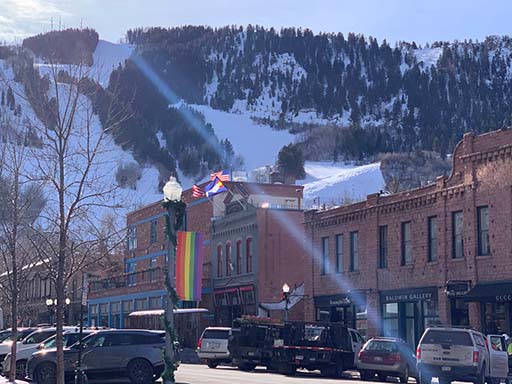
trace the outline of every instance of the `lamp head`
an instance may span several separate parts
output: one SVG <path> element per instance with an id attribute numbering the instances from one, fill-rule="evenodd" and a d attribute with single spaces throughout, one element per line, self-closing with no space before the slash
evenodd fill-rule
<path id="1" fill-rule="evenodd" d="M 174 176 L 170 176 L 169 181 L 165 184 L 163 188 L 164 200 L 167 201 L 174 201 L 181 200 L 182 188 Z"/>
<path id="2" fill-rule="evenodd" d="M 285 283 L 282 288 L 283 293 L 288 293 L 290 292 L 290 288 L 287 283 Z"/>
<path id="3" fill-rule="evenodd" d="M 70 304 L 71 300 L 68 298 L 65 299 L 65 304 L 68 305 Z"/>
<path id="4" fill-rule="evenodd" d="M 54 304 L 52 299 L 51 298 L 47 298 L 46 301 L 46 305 L 49 306 L 53 305 Z"/>

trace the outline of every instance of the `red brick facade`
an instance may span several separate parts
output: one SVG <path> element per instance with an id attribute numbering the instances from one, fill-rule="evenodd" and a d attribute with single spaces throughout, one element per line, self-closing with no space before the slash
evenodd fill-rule
<path id="1" fill-rule="evenodd" d="M 479 283 L 512 280 L 512 131 L 498 131 L 474 137 L 472 134 L 466 134 L 463 141 L 458 144 L 453 155 L 453 171 L 449 177 L 440 177 L 432 185 L 389 196 L 379 194 L 369 195 L 366 201 L 333 209 L 305 212 L 306 247 L 310 256 L 306 258 L 306 268 L 313 280 L 306 286 L 306 292 L 312 299 L 307 301 L 307 315 L 311 320 L 319 316 L 319 306 L 323 305 L 325 314 L 330 308 L 321 297 L 328 298 L 328 295 L 347 296 L 343 305 L 354 304 L 358 297 L 366 311 L 361 309 L 359 319 L 352 315 L 351 323 L 359 327 L 367 328 L 368 335 L 377 335 L 386 330 L 383 318 L 387 316 L 386 324 L 393 330 L 396 324 L 414 323 L 412 331 L 406 327 L 398 335 L 415 341 L 429 321 L 449 324 L 453 322 L 456 303 L 446 294 L 447 282 L 457 280 L 468 281 L 469 287 L 476 287 Z M 470 298 L 471 293 L 461 292 L 457 303 L 464 311 L 469 302 L 469 324 L 478 328 L 485 328 L 481 321 L 489 322 L 489 311 L 482 307 L 496 304 L 492 297 L 484 300 Z M 490 251 L 488 255 L 478 255 L 478 236 L 486 236 L 485 228 L 479 228 L 479 211 L 482 218 L 486 211 Z M 350 271 L 351 244 L 350 237 L 352 232 L 358 232 L 358 266 Z M 343 271 L 336 272 L 336 235 L 343 235 Z M 328 237 L 328 258 L 332 267 L 328 273 L 322 274 L 322 238 Z M 463 237 L 457 237 L 455 212 L 462 212 Z M 436 222 L 435 234 L 429 247 L 429 218 Z M 454 258 L 454 244 L 461 244 L 464 257 Z M 437 259 L 428 261 L 429 248 L 437 247 Z M 403 262 L 404 249 L 411 249 L 412 262 Z M 399 319 L 403 311 L 416 311 L 408 320 Z M 380 252 L 386 255 L 386 267 L 379 268 Z M 386 246 L 381 246 L 380 231 L 387 231 Z M 510 314 L 510 303 L 498 304 Z M 345 310 L 332 304 L 330 312 Z M 347 309 L 348 315 L 357 308 Z M 510 332 L 510 320 L 507 329 L 499 329 Z M 481 220 L 480 227 L 485 227 L 485 222 Z M 437 316 L 433 316 L 437 306 Z"/>

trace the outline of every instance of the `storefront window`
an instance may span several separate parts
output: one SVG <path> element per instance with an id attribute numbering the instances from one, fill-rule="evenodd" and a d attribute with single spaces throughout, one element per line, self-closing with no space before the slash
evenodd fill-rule
<path id="1" fill-rule="evenodd" d="M 485 309 L 484 317 L 485 321 L 485 332 L 491 334 L 501 334 L 510 331 L 507 322 L 507 312 L 508 304 L 504 303 L 484 303 Z"/>
<path id="2" fill-rule="evenodd" d="M 436 300 L 432 300 L 430 301 L 423 301 L 423 308 L 424 324 L 424 328 L 435 325 L 439 325 L 440 323 L 439 318 L 438 301 Z"/>
<path id="3" fill-rule="evenodd" d="M 451 321 L 452 325 L 457 326 L 469 326 L 469 312 L 468 303 L 462 300 L 458 299 L 451 299 Z"/>
<path id="4" fill-rule="evenodd" d="M 360 334 L 364 337 L 366 337 L 367 333 L 368 326 L 367 315 L 367 309 L 366 305 L 360 305 L 355 307 L 356 319 L 356 328 Z"/>
<path id="5" fill-rule="evenodd" d="M 399 333 L 398 312 L 398 303 L 387 303 L 383 305 L 382 315 L 383 321 L 383 335 L 391 337 L 398 337 Z"/>

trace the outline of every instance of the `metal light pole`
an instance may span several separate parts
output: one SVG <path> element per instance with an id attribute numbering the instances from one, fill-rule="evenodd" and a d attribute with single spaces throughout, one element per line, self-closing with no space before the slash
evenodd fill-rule
<path id="1" fill-rule="evenodd" d="M 289 302 L 290 292 L 290 288 L 286 282 L 282 287 L 283 297 L 285 301 L 285 322 L 288 321 Z"/>
<path id="2" fill-rule="evenodd" d="M 169 219 L 167 228 L 169 241 L 167 264 L 167 273 L 168 285 L 170 285 L 167 290 L 167 305 L 165 311 L 165 317 L 167 325 L 174 333 L 174 318 L 173 314 L 174 306 L 174 295 L 173 291 L 175 286 L 175 266 L 176 248 L 177 242 L 176 240 L 177 208 L 184 203 L 181 202 L 182 187 L 172 175 L 163 188 L 164 198 L 164 205 L 167 209 Z M 174 340 L 168 329 L 166 335 L 165 357 L 174 365 Z M 171 375 L 168 371 L 164 378 L 164 384 L 174 384 L 174 371 Z"/>

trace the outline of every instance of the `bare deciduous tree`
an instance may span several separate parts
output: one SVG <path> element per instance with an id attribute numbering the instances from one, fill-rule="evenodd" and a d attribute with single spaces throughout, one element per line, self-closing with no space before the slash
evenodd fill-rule
<path id="1" fill-rule="evenodd" d="M 37 147 L 29 147 L 31 167 L 30 181 L 42 183 L 47 202 L 33 229 L 32 244 L 36 249 L 39 260 L 46 268 L 55 286 L 56 298 L 56 380 L 57 384 L 64 384 L 63 331 L 66 291 L 68 284 L 76 273 L 85 270 L 110 253 L 120 242 L 122 238 L 113 226 L 106 225 L 102 218 L 107 210 L 120 207 L 123 201 L 117 194 L 119 190 L 112 176 L 118 161 L 110 151 L 113 139 L 110 133 L 125 119 L 129 117 L 125 109 L 109 105 L 101 125 L 91 106 L 95 95 L 92 68 L 81 62 L 71 65 L 59 65 L 51 56 L 43 69 L 45 81 L 30 67 L 24 66 L 17 76 L 29 75 L 31 79 L 25 79 L 25 94 L 20 95 L 28 100 L 38 116 L 31 123 L 34 134 L 41 139 Z M 36 88 L 27 91 L 27 84 L 46 85 L 46 89 Z M 115 101 L 117 97 L 113 95 L 108 99 Z"/>
<path id="2" fill-rule="evenodd" d="M 9 381 L 14 382 L 17 368 L 16 359 L 18 312 L 21 296 L 27 283 L 30 279 L 33 267 L 36 263 L 36 258 L 28 240 L 31 232 L 31 226 L 44 204 L 41 194 L 41 185 L 29 181 L 25 175 L 27 156 L 27 149 L 23 144 L 26 131 L 18 118 L 13 124 L 11 120 L 4 121 L 2 128 L 3 135 L 0 144 L 0 263 L 3 272 L 0 278 L 0 287 L 6 300 L 10 306 L 10 312 L 12 333 L 10 337 L 13 341 L 11 349 Z"/>

